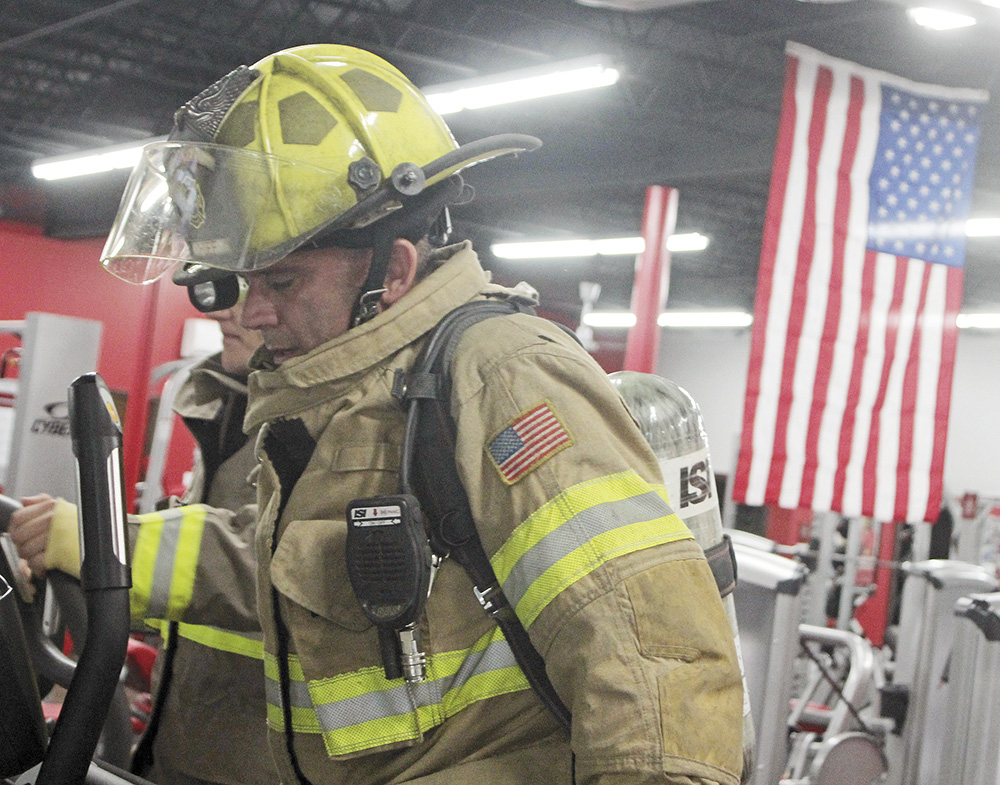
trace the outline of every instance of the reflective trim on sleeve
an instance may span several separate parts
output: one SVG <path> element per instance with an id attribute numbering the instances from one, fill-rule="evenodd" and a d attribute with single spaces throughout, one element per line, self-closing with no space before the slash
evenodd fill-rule
<path id="1" fill-rule="evenodd" d="M 660 544 L 691 538 L 691 533 L 667 503 L 665 487 L 651 485 L 632 470 L 579 484 L 568 489 L 547 503 L 519 525 L 491 560 L 505 595 L 527 628 L 545 607 L 563 590 L 613 558 Z"/>
<path id="2" fill-rule="evenodd" d="M 207 510 L 203 505 L 189 505 L 164 511 L 136 516 L 140 524 L 132 561 L 132 575 L 133 585 L 130 596 L 133 617 L 178 621 L 191 600 Z"/>
<path id="3" fill-rule="evenodd" d="M 531 688 L 498 628 L 489 632 L 469 650 L 429 654 L 427 666 L 428 680 L 414 685 L 405 685 L 402 680 L 386 681 L 382 667 L 372 667 L 331 678 L 305 682 L 297 657 L 289 657 L 291 681 L 290 694 L 294 731 L 322 733 L 328 754 L 340 755 L 415 739 L 472 703 L 499 695 Z M 284 729 L 277 662 L 272 654 L 264 653 L 269 726 L 279 731 Z"/>

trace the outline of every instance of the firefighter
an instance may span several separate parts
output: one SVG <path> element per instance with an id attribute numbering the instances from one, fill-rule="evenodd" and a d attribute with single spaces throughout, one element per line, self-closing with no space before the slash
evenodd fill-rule
<path id="1" fill-rule="evenodd" d="M 411 679 L 393 676 L 392 659 L 401 656 L 363 609 L 347 574 L 348 504 L 396 492 L 405 416 L 392 391 L 414 364 L 428 333 L 452 308 L 483 298 L 531 302 L 530 290 L 493 285 L 468 242 L 446 244 L 446 206 L 470 198 L 459 171 L 474 163 L 535 148 L 537 140 L 507 134 L 460 146 L 420 92 L 391 65 L 362 49 L 324 44 L 287 49 L 228 75 L 177 112 L 178 140 L 148 147 L 131 179 L 103 256 L 104 267 L 131 282 L 148 281 L 184 261 L 207 303 L 225 304 L 237 275 L 248 284 L 242 324 L 261 332 L 265 346 L 254 355 L 245 428 L 258 434 L 257 586 L 273 752 L 283 783 L 374 785 L 378 783 L 655 783 L 736 785 L 740 777 L 742 694 L 737 658 L 722 603 L 701 550 L 666 502 L 656 459 L 599 366 L 556 324 L 522 313 L 490 319 L 466 330 L 450 364 L 450 409 L 456 428 L 455 460 L 485 549 L 505 594 L 544 662 L 544 670 L 573 721 L 568 735 L 532 689 L 503 634 L 480 606 L 467 573 L 450 557 L 437 567 L 418 626 L 424 674 Z M 219 587 L 200 567 L 194 576 L 168 576 L 158 588 L 180 613 Z M 211 525 L 188 534 L 217 541 Z"/>
<path id="2" fill-rule="evenodd" d="M 243 609 L 241 630 L 168 621 L 145 601 L 132 604 L 137 623 L 146 620 L 162 634 L 164 644 L 155 663 L 153 713 L 133 759 L 132 770 L 162 785 L 245 785 L 272 785 L 279 780 L 267 746 L 262 645 L 252 592 L 246 591 L 248 606 Z M 182 547 L 175 562 L 184 570 L 184 558 L 201 559 L 203 567 L 239 586 L 253 581 L 252 539 L 256 517 L 255 489 L 247 480 L 255 464 L 253 444 L 241 430 L 247 401 L 246 381 L 249 358 L 261 343 L 260 333 L 240 326 L 241 305 L 207 314 L 221 325 L 223 351 L 196 364 L 179 390 L 174 408 L 197 441 L 198 456 L 184 503 L 202 502 L 214 509 L 205 512 L 233 535 L 226 551 Z M 26 506 L 12 515 L 11 534 L 37 575 L 52 567 L 79 574 L 79 561 L 75 506 L 40 494 L 23 500 Z M 131 543 L 136 543 L 142 525 L 146 526 L 139 554 L 133 554 L 133 580 L 141 597 L 149 594 L 141 588 L 152 583 L 159 537 L 165 526 L 163 514 L 130 516 Z M 69 529 L 67 537 L 48 537 L 54 518 L 57 530 Z M 160 564 L 172 556 L 163 547 Z"/>

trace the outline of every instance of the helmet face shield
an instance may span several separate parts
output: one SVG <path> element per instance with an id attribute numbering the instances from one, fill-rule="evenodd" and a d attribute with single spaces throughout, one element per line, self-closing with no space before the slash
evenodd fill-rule
<path id="1" fill-rule="evenodd" d="M 154 281 L 179 263 L 196 262 L 210 267 L 239 273 L 266 268 L 292 251 L 358 201 L 355 193 L 337 171 L 254 151 L 208 143 L 162 142 L 147 145 L 125 189 L 117 216 L 102 254 L 102 265 L 114 275 L 134 284 Z M 346 156 L 340 171 L 345 171 L 351 162 Z"/>

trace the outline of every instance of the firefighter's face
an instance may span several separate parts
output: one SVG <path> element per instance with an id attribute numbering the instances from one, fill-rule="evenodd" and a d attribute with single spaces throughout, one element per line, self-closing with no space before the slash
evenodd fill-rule
<path id="1" fill-rule="evenodd" d="M 277 363 L 305 354 L 348 330 L 354 305 L 360 295 L 372 251 L 364 249 L 324 248 L 296 252 L 264 270 L 245 275 L 249 287 L 243 307 L 242 323 L 245 328 L 259 331 Z"/>

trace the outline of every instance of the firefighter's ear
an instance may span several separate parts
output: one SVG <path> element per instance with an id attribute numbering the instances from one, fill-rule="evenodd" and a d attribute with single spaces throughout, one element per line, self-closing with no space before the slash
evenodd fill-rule
<path id="1" fill-rule="evenodd" d="M 381 307 L 388 307 L 395 303 L 414 286 L 418 261 L 418 252 L 413 243 L 405 239 L 397 238 L 393 243 L 390 259 L 383 285 L 385 290 L 380 299 Z"/>

